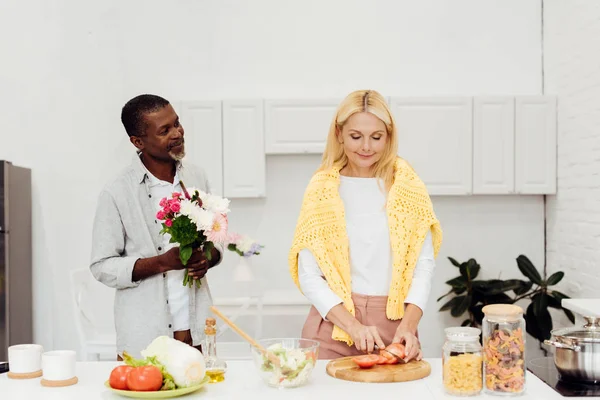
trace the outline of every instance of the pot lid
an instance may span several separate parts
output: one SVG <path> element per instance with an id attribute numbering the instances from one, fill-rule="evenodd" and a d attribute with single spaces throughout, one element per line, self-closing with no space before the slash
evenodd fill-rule
<path id="1" fill-rule="evenodd" d="M 569 328 L 563 328 L 555 330 L 551 332 L 553 336 L 555 336 L 557 340 L 568 340 L 569 342 L 582 343 L 600 343 L 600 330 L 596 327 L 571 327 Z"/>

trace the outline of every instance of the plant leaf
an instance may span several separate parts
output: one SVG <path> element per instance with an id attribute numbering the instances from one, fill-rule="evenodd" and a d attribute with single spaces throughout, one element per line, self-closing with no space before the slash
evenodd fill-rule
<path id="1" fill-rule="evenodd" d="M 535 317 L 533 310 L 533 303 L 530 303 L 525 313 L 524 317 L 526 321 L 526 331 L 533 337 L 539 341 L 541 336 L 540 330 Z"/>
<path id="2" fill-rule="evenodd" d="M 477 264 L 476 260 L 471 258 L 465 263 L 461 264 L 461 266 L 459 267 L 461 275 L 467 279 L 469 281 L 473 279 L 478 275 L 480 268 L 481 267 Z"/>
<path id="3" fill-rule="evenodd" d="M 532 299 L 533 309 L 534 314 L 538 319 L 544 312 L 545 310 L 546 314 L 548 312 L 548 308 L 549 296 L 545 293 L 539 293 L 535 295 L 534 295 Z"/>
<path id="4" fill-rule="evenodd" d="M 447 281 L 446 280 L 446 284 L 450 285 L 454 289 L 465 287 L 467 283 L 465 278 L 462 276 L 460 276 Z"/>
<path id="5" fill-rule="evenodd" d="M 181 246 L 179 250 L 180 259 L 183 265 L 186 265 L 192 254 L 193 249 L 192 247 L 188 245 L 189 246 Z"/>
<path id="6" fill-rule="evenodd" d="M 574 324 L 575 322 L 575 317 L 573 313 L 569 310 L 567 309 L 563 309 L 564 312 L 567 317 L 570 321 L 570 322 Z"/>
<path id="7" fill-rule="evenodd" d="M 542 286 L 543 282 L 541 277 L 539 273 L 535 267 L 528 258 L 524 255 L 519 255 L 517 259 L 518 268 L 523 274 L 525 276 L 531 280 L 535 284 Z"/>
<path id="8" fill-rule="evenodd" d="M 438 302 L 445 297 L 453 293 L 452 289 L 451 291 L 450 291 L 447 293 L 439 297 L 436 301 L 437 302 Z"/>
<path id="9" fill-rule="evenodd" d="M 500 293 L 489 296 L 486 298 L 487 304 L 511 304 L 514 302 L 512 298 L 506 294 L 504 293 Z"/>
<path id="10" fill-rule="evenodd" d="M 562 280 L 564 276 L 564 272 L 560 271 L 553 273 L 547 280 L 546 283 L 548 286 L 552 286 L 557 284 L 558 283 Z"/>
<path id="11" fill-rule="evenodd" d="M 457 267 L 460 267 L 461 264 L 453 258 L 452 257 L 448 257 L 448 258 L 453 265 Z"/>
<path id="12" fill-rule="evenodd" d="M 456 297 L 461 299 L 461 301 L 454 305 L 452 309 L 451 310 L 451 315 L 455 317 L 458 317 L 462 315 L 468 308 L 470 304 L 471 300 L 471 294 L 466 294 L 468 295 Z"/>
<path id="13" fill-rule="evenodd" d="M 533 286 L 533 282 L 529 281 L 518 280 L 514 280 L 520 282 L 520 286 L 512 291 L 518 296 L 523 295 L 529 291 L 532 287 Z"/>
<path id="14" fill-rule="evenodd" d="M 550 339 L 553 326 L 551 316 L 549 313 L 547 307 L 541 310 L 540 314 L 536 316 L 536 321 L 537 321 L 540 334 L 540 338 L 537 339 L 542 342 L 543 340 Z"/>
<path id="15" fill-rule="evenodd" d="M 562 309 L 565 314 L 571 323 L 575 323 L 575 317 L 573 313 L 569 310 L 562 307 L 562 300 L 566 298 L 566 299 L 570 298 L 570 297 L 558 291 L 552 290 L 550 294 L 551 301 L 549 301 L 549 306 L 558 309 Z"/>
<path id="16" fill-rule="evenodd" d="M 471 309 L 470 310 L 476 322 L 479 326 L 481 326 L 483 318 L 484 318 L 484 314 L 482 311 L 483 305 L 478 305 L 471 307 Z"/>
<path id="17" fill-rule="evenodd" d="M 470 319 L 467 319 L 463 321 L 461 325 L 461 327 L 470 326 L 471 322 Z"/>
<path id="18" fill-rule="evenodd" d="M 445 311 L 453 308 L 453 307 L 461 302 L 465 296 L 456 296 L 442 306 L 439 310 L 440 311 Z"/>

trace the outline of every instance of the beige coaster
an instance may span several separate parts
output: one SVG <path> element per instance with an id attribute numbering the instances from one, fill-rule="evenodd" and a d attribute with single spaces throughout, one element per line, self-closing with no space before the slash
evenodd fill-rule
<path id="1" fill-rule="evenodd" d="M 41 385 L 47 387 L 61 387 L 74 385 L 78 383 L 78 379 L 77 377 L 73 377 L 73 378 L 67 380 L 53 381 L 42 379 L 41 380 Z"/>
<path id="2" fill-rule="evenodd" d="M 29 373 L 16 373 L 8 371 L 7 373 L 7 377 L 13 379 L 28 379 L 37 378 L 42 376 L 42 370 L 37 371 Z"/>

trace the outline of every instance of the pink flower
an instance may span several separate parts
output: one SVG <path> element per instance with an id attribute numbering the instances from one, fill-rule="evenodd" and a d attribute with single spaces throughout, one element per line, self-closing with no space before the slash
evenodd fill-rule
<path id="1" fill-rule="evenodd" d="M 168 203 L 167 202 L 167 198 L 162 198 L 159 203 L 159 206 L 164 208 Z"/>
<path id="2" fill-rule="evenodd" d="M 241 238 L 242 236 L 236 233 L 232 232 L 228 234 L 227 242 L 230 243 L 236 244 Z"/>
<path id="3" fill-rule="evenodd" d="M 181 195 L 182 194 L 178 192 L 174 192 L 172 195 L 173 199 L 178 199 Z"/>
<path id="4" fill-rule="evenodd" d="M 170 205 L 170 210 L 175 213 L 179 212 L 181 208 L 180 202 L 178 201 L 172 201 Z"/>
<path id="5" fill-rule="evenodd" d="M 208 240 L 215 243 L 224 243 L 228 241 L 229 236 L 227 232 L 228 224 L 227 220 L 224 216 L 220 214 L 216 214 L 211 229 L 204 232 Z"/>
<path id="6" fill-rule="evenodd" d="M 169 219 L 165 221 L 165 225 L 168 227 L 171 227 L 172 225 L 172 220 Z"/>
<path id="7" fill-rule="evenodd" d="M 165 212 L 162 210 L 161 210 L 157 212 L 156 217 L 156 218 L 160 220 L 164 220 L 166 216 Z"/>

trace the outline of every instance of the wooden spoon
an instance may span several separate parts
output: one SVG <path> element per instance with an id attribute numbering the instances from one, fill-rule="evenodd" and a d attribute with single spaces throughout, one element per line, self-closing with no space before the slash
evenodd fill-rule
<path id="1" fill-rule="evenodd" d="M 237 333 L 250 344 L 257 349 L 272 363 L 279 368 L 281 368 L 280 358 L 274 354 L 266 349 L 256 341 L 230 320 L 215 307 L 211 306 L 210 308 L 212 312 L 225 322 L 229 327 Z"/>

